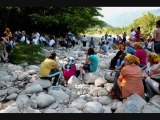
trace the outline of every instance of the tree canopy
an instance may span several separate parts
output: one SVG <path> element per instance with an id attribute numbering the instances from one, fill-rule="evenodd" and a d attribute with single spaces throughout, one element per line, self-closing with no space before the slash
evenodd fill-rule
<path id="1" fill-rule="evenodd" d="M 98 11 L 102 9 L 101 8 L 95 7 L 35 7 L 8 7 L 1 7 L 0 10 L 0 16 L 1 16 L 0 20 L 1 32 L 3 32 L 6 27 L 10 27 L 11 31 L 20 30 L 26 30 L 26 32 L 31 32 L 35 31 L 51 33 L 58 34 L 62 34 L 69 31 L 70 30 L 75 33 L 79 33 L 83 32 L 89 27 L 94 27 L 95 25 L 99 25 L 102 26 L 106 23 L 96 18 L 99 16 L 103 16 Z"/>

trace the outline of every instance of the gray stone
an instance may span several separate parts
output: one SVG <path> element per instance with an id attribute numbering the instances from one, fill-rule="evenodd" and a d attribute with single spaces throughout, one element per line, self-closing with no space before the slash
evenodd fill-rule
<path id="1" fill-rule="evenodd" d="M 75 108 L 64 108 L 63 113 L 81 113 L 83 112 Z"/>
<path id="2" fill-rule="evenodd" d="M 42 108 L 47 107 L 56 101 L 55 98 L 50 95 L 46 94 L 42 92 L 40 93 L 39 93 L 36 99 L 38 107 Z"/>
<path id="3" fill-rule="evenodd" d="M 112 102 L 111 98 L 110 98 L 107 96 L 101 96 L 103 97 L 98 97 L 98 102 L 102 104 L 103 105 L 107 105 L 111 103 Z"/>
<path id="4" fill-rule="evenodd" d="M 142 113 L 160 113 L 160 108 L 151 103 L 147 104 L 144 106 L 144 107 L 142 111 Z"/>
<path id="5" fill-rule="evenodd" d="M 7 90 L 0 90 L 0 97 L 6 94 L 7 94 Z"/>
<path id="6" fill-rule="evenodd" d="M 58 102 L 60 102 L 60 100 L 63 101 L 68 100 L 69 102 L 69 95 L 64 92 L 65 91 L 59 90 L 49 90 L 48 94 L 53 96 L 56 100 Z"/>
<path id="7" fill-rule="evenodd" d="M 160 108 L 160 95 L 156 95 L 152 97 L 149 102 L 153 104 L 159 108 Z"/>
<path id="8" fill-rule="evenodd" d="M 23 111 L 23 113 L 41 113 L 40 110 L 34 109 L 30 107 L 25 107 Z"/>
<path id="9" fill-rule="evenodd" d="M 95 86 L 98 87 L 103 87 L 104 85 L 105 83 L 106 85 L 107 81 L 100 77 L 98 77 L 95 81 Z"/>
<path id="10" fill-rule="evenodd" d="M 29 100 L 29 103 L 32 108 L 35 109 L 37 108 L 37 101 L 35 100 Z"/>
<path id="11" fill-rule="evenodd" d="M 75 86 L 80 84 L 81 82 L 77 77 L 73 76 L 72 75 L 68 81 L 68 86 L 66 87 L 71 88 L 75 88 Z"/>
<path id="12" fill-rule="evenodd" d="M 15 65 L 11 64 L 10 65 L 9 64 L 7 68 L 10 73 L 12 72 L 19 71 L 20 69 L 20 71 L 24 69 L 20 66 Z"/>
<path id="13" fill-rule="evenodd" d="M 85 108 L 82 110 L 86 113 L 103 113 L 104 111 L 103 107 L 101 106 L 103 105 L 97 102 L 88 102 L 87 104 L 86 102 Z"/>
<path id="14" fill-rule="evenodd" d="M 112 113 L 111 108 L 112 107 L 106 106 L 104 108 L 103 106 L 104 112 L 105 113 Z"/>
<path id="15" fill-rule="evenodd" d="M 38 72 L 39 68 L 40 67 L 35 65 L 31 65 L 27 68 L 30 70 L 34 70 Z"/>
<path id="16" fill-rule="evenodd" d="M 36 74 L 38 72 L 35 70 L 29 70 L 28 73 L 29 75 Z"/>
<path id="17" fill-rule="evenodd" d="M 30 75 L 26 72 L 21 72 L 23 73 L 19 74 L 18 79 L 19 80 L 24 80 Z"/>
<path id="18" fill-rule="evenodd" d="M 47 88 L 53 85 L 52 84 L 49 80 L 47 80 L 38 79 L 32 84 L 40 84 L 43 88 Z"/>
<path id="19" fill-rule="evenodd" d="M 94 84 L 96 79 L 100 76 L 95 75 L 97 74 L 91 73 L 85 73 L 84 75 L 84 79 L 85 83 L 89 84 L 87 83 L 93 83 Z"/>
<path id="20" fill-rule="evenodd" d="M 43 91 L 43 89 L 41 85 L 40 84 L 36 84 L 32 86 L 26 88 L 25 93 L 30 94 L 31 94 Z"/>
<path id="21" fill-rule="evenodd" d="M 49 108 L 43 111 L 45 112 L 42 113 L 56 113 L 58 112 L 54 109 Z"/>
<path id="22" fill-rule="evenodd" d="M 16 99 L 18 95 L 17 93 L 13 93 L 11 94 L 5 98 L 8 100 L 15 99 Z"/>
<path id="23" fill-rule="evenodd" d="M 29 97 L 28 96 L 23 94 L 24 95 L 19 95 L 16 100 L 16 104 L 18 108 L 20 111 L 24 109 L 25 106 L 28 106 Z"/>
<path id="24" fill-rule="evenodd" d="M 77 108 L 75 109 L 83 110 L 85 106 L 85 105 L 87 102 L 85 100 L 81 99 L 76 99 L 76 100 L 72 102 L 69 106 L 70 107 Z"/>

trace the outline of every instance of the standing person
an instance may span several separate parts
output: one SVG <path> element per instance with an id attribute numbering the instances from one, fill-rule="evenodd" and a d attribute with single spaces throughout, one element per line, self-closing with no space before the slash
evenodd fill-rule
<path id="1" fill-rule="evenodd" d="M 89 43 L 89 47 L 91 47 L 95 48 L 94 39 L 92 36 Z"/>
<path id="2" fill-rule="evenodd" d="M 135 38 L 136 36 L 136 41 L 139 42 L 141 33 L 139 25 L 137 28 Z"/>
<path id="3" fill-rule="evenodd" d="M 82 38 L 83 47 L 86 47 L 86 44 L 87 38 L 85 34 Z"/>
<path id="4" fill-rule="evenodd" d="M 108 36 L 107 32 L 104 36 L 106 41 L 107 41 Z"/>
<path id="5" fill-rule="evenodd" d="M 136 32 L 135 32 L 134 28 L 131 29 L 130 38 L 131 40 L 135 39 Z"/>
<path id="6" fill-rule="evenodd" d="M 147 55 L 145 51 L 142 47 L 142 46 L 139 42 L 135 42 L 134 47 L 136 51 L 134 55 L 138 57 L 140 61 L 140 67 L 142 67 L 146 65 L 147 63 Z"/>
<path id="7" fill-rule="evenodd" d="M 7 62 L 8 60 L 8 54 L 6 50 L 6 47 L 4 41 L 6 40 L 4 38 L 0 37 L 0 61 Z"/>
<path id="8" fill-rule="evenodd" d="M 80 66 L 80 80 L 82 80 L 82 76 L 83 70 L 90 72 L 95 72 L 97 70 L 98 66 L 98 57 L 96 53 L 95 53 L 93 48 L 89 48 L 86 53 L 86 58 L 85 63 L 81 63 L 84 65 L 82 66 Z"/>
<path id="9" fill-rule="evenodd" d="M 126 39 L 126 35 L 127 37 L 126 32 L 124 32 L 122 36 L 123 36 L 122 42 L 124 43 L 125 46 Z"/>
<path id="10" fill-rule="evenodd" d="M 72 44 L 73 48 L 75 45 L 76 39 L 73 33 L 71 39 Z"/>
<path id="11" fill-rule="evenodd" d="M 160 57 L 160 21 L 159 19 L 156 23 L 156 30 L 155 28 L 153 38 L 154 42 L 154 47 L 155 53 L 157 53 Z"/>
<path id="12" fill-rule="evenodd" d="M 59 67 L 56 60 L 56 53 L 52 52 L 54 53 L 49 54 L 51 55 L 43 61 L 40 66 L 38 73 L 41 78 L 48 78 L 49 77 L 50 82 L 52 79 L 52 77 L 55 77 L 54 81 L 52 85 L 54 85 L 55 86 L 59 79 L 60 74 Z M 54 74 L 57 73 L 57 75 Z M 50 78 L 51 76 L 51 80 Z"/>

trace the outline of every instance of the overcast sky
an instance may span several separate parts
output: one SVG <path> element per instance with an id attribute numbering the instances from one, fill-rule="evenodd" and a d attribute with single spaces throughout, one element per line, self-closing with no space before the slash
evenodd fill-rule
<path id="1" fill-rule="evenodd" d="M 104 19 L 105 17 L 106 16 L 111 17 L 116 15 L 117 14 L 128 12 L 133 12 L 134 11 L 147 9 L 145 10 L 151 10 L 155 9 L 160 8 L 160 7 L 100 7 L 103 9 L 99 12 L 103 15 L 104 15 Z"/>

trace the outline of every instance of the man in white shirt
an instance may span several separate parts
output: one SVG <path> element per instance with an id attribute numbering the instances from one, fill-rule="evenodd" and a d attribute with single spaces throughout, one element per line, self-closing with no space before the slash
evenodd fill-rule
<path id="1" fill-rule="evenodd" d="M 86 44 L 87 38 L 85 34 L 82 38 L 83 47 L 86 47 Z"/>

